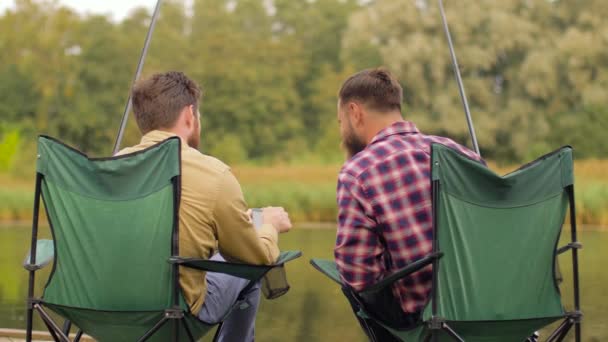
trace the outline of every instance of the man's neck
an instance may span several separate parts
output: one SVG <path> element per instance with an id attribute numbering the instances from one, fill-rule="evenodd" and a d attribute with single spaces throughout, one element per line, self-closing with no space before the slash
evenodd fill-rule
<path id="1" fill-rule="evenodd" d="M 187 139 L 187 135 L 183 132 L 176 128 L 160 128 L 157 130 L 161 131 L 177 135 L 179 137 L 184 141 L 188 140 Z"/>
<path id="2" fill-rule="evenodd" d="M 370 144 L 376 135 L 388 127 L 389 127 L 398 122 L 403 122 L 405 121 L 401 115 L 401 113 L 393 113 L 385 114 L 379 113 L 381 114 L 373 114 L 377 117 L 373 119 L 373 124 L 367 129 L 365 138 L 367 144 Z"/>

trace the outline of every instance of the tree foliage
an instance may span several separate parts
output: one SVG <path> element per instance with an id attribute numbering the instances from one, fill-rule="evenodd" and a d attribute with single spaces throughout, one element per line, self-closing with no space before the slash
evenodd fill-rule
<path id="1" fill-rule="evenodd" d="M 601 130 L 606 128 L 605 96 L 608 85 L 608 25 L 601 18 L 608 8 L 607 2 L 597 1 L 580 2 L 561 0 L 505 0 L 500 2 L 488 0 L 460 0 L 446 2 L 446 10 L 474 120 L 484 155 L 501 160 L 519 160 L 532 157 L 563 144 L 570 144 L 575 136 L 597 124 L 597 130 L 583 132 L 588 142 L 582 155 L 604 155 Z M 352 16 L 344 48 L 346 58 L 360 50 L 361 46 L 377 51 L 389 68 L 395 72 L 404 86 L 407 109 L 405 115 L 420 123 L 425 130 L 458 137 L 462 141 L 468 141 L 468 135 L 438 8 L 433 0 L 378 0 L 366 8 Z"/>
<path id="2" fill-rule="evenodd" d="M 163 6 L 144 69 L 144 75 L 167 70 L 182 70 L 199 82 L 205 90 L 201 107 L 203 117 L 202 150 L 234 163 L 249 160 L 297 160 L 312 155 L 325 162 L 341 160 L 335 114 L 337 89 L 346 77 L 359 69 L 385 65 L 396 74 L 405 89 L 404 115 L 429 133 L 447 135 L 464 143 L 470 141 L 436 2 L 431 0 L 304 0 L 197 0 L 187 9 L 184 0 L 167 0 Z M 446 2 L 447 13 L 483 156 L 507 162 L 521 161 L 566 144 L 573 144 L 581 157 L 608 157 L 608 145 L 602 135 L 608 127 L 608 21 L 601 19 L 608 10 L 606 1 L 532 0 L 463 0 Z M 15 8 L 0 14 L 0 123 L 0 140 L 32 145 L 36 134 L 44 133 L 59 137 L 89 153 L 105 156 L 110 152 L 151 15 L 147 9 L 136 9 L 118 23 L 103 15 L 81 15 L 51 0 L 17 0 Z M 138 142 L 139 134 L 132 118 L 127 130 L 125 145 Z"/>

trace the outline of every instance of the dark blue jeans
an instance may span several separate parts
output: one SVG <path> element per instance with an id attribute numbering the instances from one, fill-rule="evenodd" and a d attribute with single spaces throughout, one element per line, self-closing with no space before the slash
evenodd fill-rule
<path id="1" fill-rule="evenodd" d="M 223 320 L 223 324 L 219 335 L 218 341 L 223 342 L 250 342 L 254 341 L 255 331 L 255 321 L 260 299 L 260 283 L 258 282 L 244 293 L 242 293 L 249 283 L 248 280 L 221 273 L 206 272 L 207 287 L 207 291 L 203 305 L 198 315 L 199 319 L 205 322 L 213 324 Z M 219 254 L 215 254 L 211 259 L 217 261 L 225 261 L 223 257 Z M 239 296 L 243 297 L 239 302 Z"/>
<path id="2" fill-rule="evenodd" d="M 411 328 L 419 324 L 420 317 L 420 313 L 403 313 L 398 299 L 394 297 L 390 288 L 374 295 L 363 297 L 354 292 L 350 288 L 343 287 L 342 289 L 350 304 L 362 328 L 370 340 L 374 342 L 399 342 L 400 340 L 393 335 L 377 321 L 379 321 L 386 325 L 396 329 L 406 329 Z M 362 307 L 371 319 L 365 319 L 358 316 L 357 313 Z"/>

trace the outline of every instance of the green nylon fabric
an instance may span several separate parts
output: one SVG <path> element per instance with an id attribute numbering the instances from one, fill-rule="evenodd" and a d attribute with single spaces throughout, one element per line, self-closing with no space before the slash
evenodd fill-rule
<path id="1" fill-rule="evenodd" d="M 438 262 L 437 295 L 437 316 L 447 321 L 457 333 L 467 341 L 509 341 L 522 340 L 532 332 L 565 315 L 554 276 L 555 250 L 564 220 L 569 199 L 564 189 L 573 182 L 571 148 L 564 148 L 542 158 L 511 174 L 501 177 L 479 164 L 442 145 L 432 145 L 432 178 L 439 181 L 436 230 L 439 250 L 445 254 Z M 422 314 L 426 322 L 432 317 L 430 302 Z"/>
<path id="2" fill-rule="evenodd" d="M 180 146 L 179 139 L 172 138 L 141 152 L 105 160 L 91 159 L 51 138 L 40 137 L 37 171 L 42 174 L 41 192 L 52 228 L 54 241 L 40 240 L 37 254 L 42 261 L 46 254 L 55 255 L 54 269 L 42 296 L 45 306 L 73 322 L 87 334 L 99 341 L 136 341 L 164 316 L 165 310 L 172 308 L 172 287 L 171 238 L 175 214 L 172 178 L 180 175 L 179 158 Z M 184 317 L 196 341 L 215 325 L 202 322 L 191 314 L 181 294 L 179 307 L 186 313 Z M 173 319 L 152 337 L 149 341 L 169 341 Z M 301 252 L 282 252 L 277 264 L 298 258 Z M 239 264 L 238 271 L 259 273 L 260 267 Z M 180 326 L 180 341 L 188 341 L 184 327 Z M 230 266 L 218 265 L 218 272 L 230 270 Z"/>
<path id="3" fill-rule="evenodd" d="M 482 206 L 489 206 L 497 208 L 508 208 L 536 203 L 563 193 L 564 187 L 573 184 L 573 174 L 572 151 L 569 147 L 563 148 L 532 163 L 525 168 L 502 177 L 476 162 L 465 157 L 443 145 L 433 143 L 432 162 L 432 172 L 433 180 L 441 180 L 443 191 L 472 203 Z"/>
<path id="4" fill-rule="evenodd" d="M 45 289 L 44 296 L 46 302 L 75 307 L 102 310 L 162 310 L 171 304 L 171 266 L 167 261 L 170 256 L 171 229 L 173 222 L 173 193 L 171 184 L 154 194 L 129 201 L 105 201 L 82 196 L 65 190 L 50 181 L 44 181 L 42 190 L 52 227 L 57 251 L 55 267 L 51 281 Z"/>
<path id="5" fill-rule="evenodd" d="M 331 279 L 338 283 L 341 283 L 340 275 L 336 264 L 333 260 L 317 259 L 312 259 L 311 262 L 315 268 L 316 268 Z"/>
<path id="6" fill-rule="evenodd" d="M 167 186 L 169 180 L 180 174 L 179 153 L 180 140 L 176 137 L 171 138 L 146 150 L 112 159 L 90 159 L 81 153 L 58 142 L 53 139 L 42 136 L 38 141 L 38 149 L 37 172 L 42 174 L 47 181 L 51 181 L 65 190 L 84 196 L 112 201 L 133 199 L 154 193 Z"/>
<path id="7" fill-rule="evenodd" d="M 561 316 L 564 312 L 554 278 L 554 252 L 565 216 L 568 200 L 564 187 L 564 172 L 572 172 L 571 163 L 571 148 L 564 148 L 504 177 L 497 176 L 485 167 L 444 146 L 435 144 L 432 149 L 432 165 L 433 173 L 439 181 L 439 200 L 435 203 L 437 214 L 436 231 L 440 251 L 445 254 L 439 261 L 438 280 L 438 316 L 448 320 L 465 321 L 483 321 L 527 319 Z M 424 316 L 427 320 L 431 316 L 427 307 Z"/>
<path id="8" fill-rule="evenodd" d="M 39 142 L 39 155 L 37 170 L 43 175 L 41 190 L 52 228 L 55 247 L 55 260 L 54 269 L 42 297 L 46 306 L 70 319 L 86 333 L 102 341 L 133 341 L 151 327 L 172 305 L 172 267 L 168 261 L 171 255 L 171 241 L 174 216 L 174 195 L 172 178 L 180 174 L 179 158 L 180 140 L 174 137 L 151 148 L 138 153 L 105 160 L 92 159 L 50 138 L 40 137 Z M 208 326 L 191 317 L 196 325 L 208 330 Z M 185 302 L 180 298 L 180 307 L 188 312 Z M 165 341 L 162 330 L 155 341 Z"/>
<path id="9" fill-rule="evenodd" d="M 281 252 L 276 262 L 275 261 L 275 265 L 281 265 L 300 257 L 302 255 L 302 251 L 284 251 L 282 252 Z"/>
<path id="10" fill-rule="evenodd" d="M 96 340 L 102 342 L 127 341 L 131 342 L 136 341 L 141 337 L 163 317 L 164 313 L 159 311 L 145 312 L 109 312 L 81 309 L 50 304 L 46 305 L 53 311 L 71 321 L 81 329 Z M 175 322 L 180 322 L 179 339 L 180 342 L 189 342 L 186 332 L 180 321 L 169 320 L 164 326 L 147 341 L 156 342 L 161 342 L 172 341 L 172 327 Z M 213 328 L 213 325 L 202 322 L 191 315 L 185 315 L 184 317 L 195 340 L 198 340 Z"/>
<path id="11" fill-rule="evenodd" d="M 44 299 L 47 303 L 87 309 L 114 311 L 138 311 L 163 310 L 171 304 L 171 266 L 167 261 L 170 256 L 174 213 L 172 177 L 179 175 L 179 139 L 173 138 L 140 153 L 107 160 L 94 160 L 52 139 L 41 137 L 39 143 L 38 171 L 43 174 L 42 194 L 53 230 L 56 252 L 54 271 L 44 291 Z"/>
<path id="12" fill-rule="evenodd" d="M 468 203 L 442 192 L 439 200 L 438 233 L 440 250 L 445 254 L 439 262 L 438 290 L 439 316 L 451 320 L 473 321 L 478 320 L 505 320 L 563 315 L 560 297 L 553 278 L 553 254 L 563 220 L 567 198 L 564 194 L 536 204 L 508 209 L 482 207 Z M 517 295 L 510 295 L 517 288 Z"/>
<path id="13" fill-rule="evenodd" d="M 467 342 L 523 342 L 536 331 L 540 327 L 545 326 L 552 323 L 561 317 L 551 317 L 529 320 L 515 321 L 508 324 L 501 322 L 448 322 L 449 327 L 452 329 Z M 387 327 L 390 332 L 404 341 L 423 341 L 430 332 L 429 328 L 425 325 L 421 325 L 413 329 L 405 331 L 394 329 Z M 444 331 L 441 330 L 437 333 L 439 342 L 454 342 L 455 340 Z"/>

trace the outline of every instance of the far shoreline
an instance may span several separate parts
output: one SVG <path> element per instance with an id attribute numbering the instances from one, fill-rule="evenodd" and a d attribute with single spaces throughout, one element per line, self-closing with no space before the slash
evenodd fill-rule
<path id="1" fill-rule="evenodd" d="M 312 230 L 335 230 L 338 225 L 334 222 L 293 222 L 293 229 Z M 31 221 L 21 220 L 0 220 L 0 229 L 27 228 L 31 228 Z M 608 226 L 597 225 L 589 224 L 578 224 L 578 231 L 608 231 Z M 45 224 L 41 224 L 40 227 L 49 227 Z M 569 226 L 569 224 L 565 224 L 565 226 Z"/>

